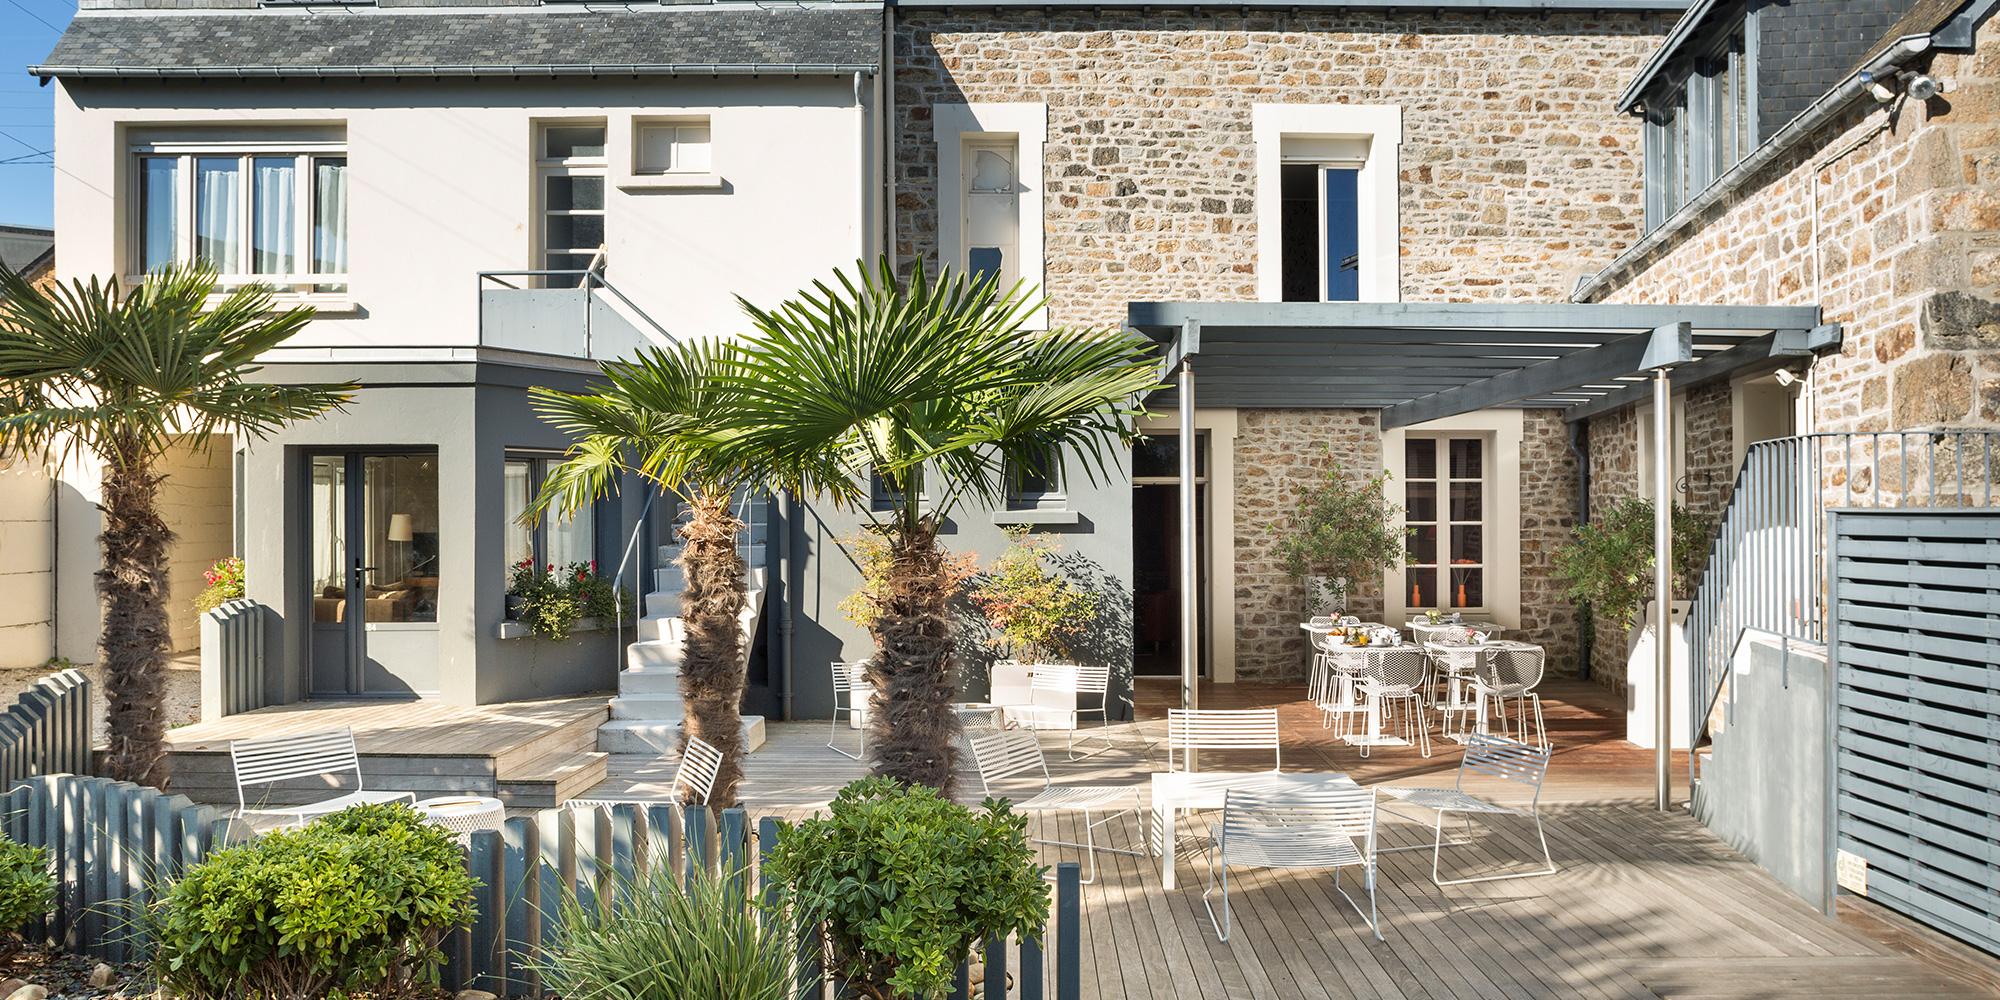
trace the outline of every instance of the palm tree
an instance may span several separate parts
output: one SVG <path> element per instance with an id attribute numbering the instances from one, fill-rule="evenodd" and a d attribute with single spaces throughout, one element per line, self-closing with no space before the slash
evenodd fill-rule
<path id="1" fill-rule="evenodd" d="M 102 613 L 99 653 L 108 699 L 109 775 L 161 788 L 168 779 L 162 687 L 168 650 L 167 557 L 174 535 L 159 512 L 156 462 L 177 439 L 187 435 L 201 448 L 218 432 L 263 437 L 285 424 L 342 407 L 356 387 L 352 384 L 280 385 L 250 382 L 257 357 L 297 333 L 313 316 L 309 307 L 274 311 L 271 291 L 261 286 L 241 288 L 212 304 L 217 274 L 203 265 L 164 268 L 125 295 L 118 282 L 79 281 L 38 291 L 17 274 L 0 266 L 0 448 L 62 460 L 89 453 L 102 462 L 102 564 L 96 578 Z"/>
<path id="2" fill-rule="evenodd" d="M 577 438 L 562 462 L 553 467 L 525 518 L 531 521 L 553 506 L 568 514 L 616 491 L 623 474 L 638 474 L 686 503 L 692 516 L 678 531 L 685 544 L 681 558 L 686 584 L 680 600 L 686 640 L 680 680 L 685 713 L 681 749 L 689 737 L 699 737 L 721 750 L 722 761 L 708 801 L 719 808 L 735 805 L 743 752 L 739 713 L 746 682 L 741 615 L 746 605 L 745 566 L 736 544 L 743 524 L 730 510 L 734 491 L 753 482 L 748 470 L 725 459 L 715 419 L 729 407 L 721 374 L 732 362 L 731 348 L 718 342 L 693 342 L 643 350 L 633 360 L 602 364 L 606 386 L 595 392 L 575 395 L 540 386 L 531 391 L 539 415 Z"/>
<path id="3" fill-rule="evenodd" d="M 1158 365 L 1142 342 L 1113 331 L 1065 329 L 1031 333 L 1022 324 L 1043 302 L 1020 284 L 1009 290 L 942 270 L 932 279 L 919 264 L 905 283 L 886 259 L 819 283 L 772 310 L 741 303 L 755 326 L 728 381 L 736 392 L 729 449 L 767 464 L 773 486 L 824 496 L 867 513 L 888 542 L 890 563 L 868 671 L 876 696 L 868 715 L 875 773 L 950 791 L 956 755 L 954 643 L 938 526 L 960 502 L 1000 503 L 1008 465 L 1048 474 L 1075 456 L 1093 480 L 1108 472 L 1116 447 L 1130 439 L 1143 393 L 1159 386 Z M 866 485 L 872 469 L 894 500 L 880 519 L 871 509 Z"/>

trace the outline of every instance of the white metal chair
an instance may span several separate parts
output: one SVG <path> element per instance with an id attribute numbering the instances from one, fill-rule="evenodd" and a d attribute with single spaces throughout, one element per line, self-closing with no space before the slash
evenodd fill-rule
<path id="1" fill-rule="evenodd" d="M 1066 731 L 1068 758 L 1073 761 L 1081 759 L 1076 751 L 1077 732 L 1085 715 L 1096 714 L 1100 720 L 1100 730 L 1108 727 L 1108 695 L 1110 668 L 1105 666 L 1085 666 L 1062 664 L 1035 664 L 1030 686 L 1031 705 L 1011 706 L 1010 711 L 1023 727 L 1031 729 L 1060 729 Z M 1083 756 L 1089 758 L 1112 748 L 1109 740 L 1100 732 L 1094 737 L 1102 744 L 1099 749 Z"/>
<path id="2" fill-rule="evenodd" d="M 1446 738 L 1462 742 L 1471 725 L 1470 721 L 1479 705 L 1474 693 L 1473 679 L 1486 646 L 1472 643 L 1468 632 L 1461 628 L 1434 634 L 1433 638 L 1423 646 L 1433 665 L 1432 673 L 1439 689 L 1434 699 L 1434 707 L 1440 712 L 1440 731 Z M 1454 716 L 1458 721 L 1457 728 L 1452 727 Z"/>
<path id="3" fill-rule="evenodd" d="M 722 754 L 719 749 L 697 737 L 688 736 L 670 790 L 670 795 L 678 799 L 684 790 L 689 794 L 690 804 L 707 805 L 722 761 Z"/>
<path id="4" fill-rule="evenodd" d="M 1372 790 L 1355 787 L 1315 789 L 1231 789 L 1226 793 L 1220 834 L 1202 899 L 1220 941 L 1230 940 L 1228 873 L 1230 866 L 1281 869 L 1334 869 L 1334 889 L 1361 914 L 1377 940 L 1383 940 L 1376 908 L 1377 853 L 1376 848 L 1376 801 Z M 1360 867 L 1370 903 L 1365 913 L 1339 883 L 1342 868 Z M 1219 921 L 1209 899 L 1219 892 L 1223 910 Z"/>
<path id="5" fill-rule="evenodd" d="M 1136 815 L 1144 807 L 1139 786 L 1056 785 L 1051 779 L 1037 734 L 1031 728 L 995 729 L 988 727 L 971 727 L 965 730 L 965 739 L 972 752 L 986 798 L 1008 798 L 1015 810 L 1023 812 L 1078 812 L 1083 815 L 1084 843 L 1039 839 L 1033 843 L 1081 849 L 1087 853 L 1089 871 L 1082 884 L 1094 883 L 1097 875 L 1095 828 L 1128 813 Z M 1023 774 L 1032 775 L 1039 772 L 1042 786 L 1025 799 L 1013 799 L 996 791 L 995 784 Z M 1100 848 L 1111 853 L 1139 855 L 1140 851 Z M 1092 817 L 1112 806 L 1117 809 L 1099 820 Z"/>
<path id="6" fill-rule="evenodd" d="M 833 708 L 827 747 L 850 759 L 861 760 L 866 753 L 866 724 L 860 727 L 860 743 L 856 752 L 849 753 L 835 742 L 838 736 L 842 713 L 846 713 L 850 722 L 858 717 L 856 713 L 867 712 L 867 702 L 872 698 L 873 689 L 866 679 L 866 660 L 850 662 L 834 661 L 831 665 Z"/>
<path id="7" fill-rule="evenodd" d="M 1549 875 L 1556 871 L 1539 815 L 1539 801 L 1551 753 L 1550 748 L 1483 733 L 1470 734 L 1453 789 L 1400 786 L 1383 786 L 1378 790 L 1395 800 L 1435 812 L 1432 880 L 1439 886 Z M 1439 866 L 1445 817 L 1449 812 L 1461 815 L 1470 833 L 1472 815 L 1506 815 L 1531 817 L 1545 864 L 1543 869 L 1447 880 L 1440 878 Z M 1529 787 L 1533 792 L 1524 806 L 1506 804 L 1473 794 L 1465 789 L 1468 774 L 1490 777 Z"/>
<path id="8" fill-rule="evenodd" d="M 1359 697 L 1358 681 L 1368 667 L 1368 647 L 1347 646 L 1329 638 L 1316 659 L 1315 668 L 1319 679 L 1314 704 L 1322 714 L 1322 727 L 1335 730 L 1337 738 L 1345 735 L 1351 717 L 1366 712 L 1366 706 Z"/>
<path id="9" fill-rule="evenodd" d="M 1377 714 L 1385 731 L 1390 710 L 1395 707 L 1404 734 L 1401 738 L 1419 747 L 1423 757 L 1431 757 L 1425 687 L 1428 677 L 1429 659 L 1423 650 L 1414 646 L 1392 646 L 1373 650 L 1368 655 L 1369 662 L 1357 685 L 1360 694 L 1368 700 L 1371 711 Z M 1369 755 L 1370 745 L 1364 741 L 1359 751 L 1363 758 Z"/>
<path id="10" fill-rule="evenodd" d="M 1189 770 L 1189 753 L 1202 750 L 1250 751 L 1269 751 L 1272 758 L 1271 771 L 1279 771 L 1281 764 L 1280 738 L 1277 709 L 1168 709 L 1168 771 Z M 1175 765 L 1175 750 L 1181 753 L 1180 766 Z"/>
<path id="11" fill-rule="evenodd" d="M 357 804 L 395 802 L 415 803 L 413 792 L 365 791 L 352 729 L 345 728 L 312 733 L 231 741 L 230 750 L 239 800 L 239 817 L 279 817 L 288 820 L 284 825 L 298 825 Z M 248 807 L 247 788 L 315 777 L 337 777 L 351 772 L 354 776 L 355 791 L 301 805 Z"/>
<path id="12" fill-rule="evenodd" d="M 1503 642 L 1486 647 L 1481 663 L 1473 674 L 1473 685 L 1482 720 L 1488 703 L 1498 708 L 1503 733 L 1528 741 L 1530 721 L 1533 722 L 1533 744 L 1545 748 L 1549 746 L 1537 689 L 1545 673 L 1546 652 L 1541 646 L 1516 642 Z M 1508 721 L 1507 699 L 1514 699 L 1517 709 L 1518 729 Z"/>

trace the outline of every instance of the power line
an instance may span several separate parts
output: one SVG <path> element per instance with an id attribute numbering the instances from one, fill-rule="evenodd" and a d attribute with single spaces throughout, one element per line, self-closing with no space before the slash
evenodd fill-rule
<path id="1" fill-rule="evenodd" d="M 11 5 L 32 19 L 60 35 L 64 29 L 58 27 L 21 3 L 17 0 L 7 0 Z"/>

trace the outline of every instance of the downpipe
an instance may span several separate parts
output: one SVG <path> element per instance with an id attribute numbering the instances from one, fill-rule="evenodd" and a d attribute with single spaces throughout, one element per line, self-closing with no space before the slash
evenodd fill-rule
<path id="1" fill-rule="evenodd" d="M 1588 418 L 1568 424 L 1568 445 L 1578 467 L 1578 485 L 1576 501 L 1576 522 L 1579 527 L 1589 523 L 1590 479 L 1590 461 L 1588 432 L 1589 422 Z M 1588 679 L 1592 678 L 1592 644 L 1589 640 L 1594 632 L 1594 624 L 1580 606 L 1578 625 L 1579 650 L 1578 659 L 1580 678 Z"/>

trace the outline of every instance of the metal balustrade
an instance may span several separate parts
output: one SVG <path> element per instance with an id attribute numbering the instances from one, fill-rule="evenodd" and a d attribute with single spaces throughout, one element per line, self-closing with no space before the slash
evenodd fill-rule
<path id="1" fill-rule="evenodd" d="M 1992 507 L 2000 474 L 1993 463 L 2000 430 L 1942 429 L 1901 431 L 1816 433 L 1757 442 L 1749 445 L 1696 586 L 1685 628 L 1690 659 L 1688 700 L 1694 745 L 1707 735 L 1718 707 L 1726 714 L 1734 707 L 1725 699 L 1729 670 L 1739 638 L 1754 629 L 1813 643 L 1825 643 L 1827 620 L 1826 511 L 1847 508 Z"/>

